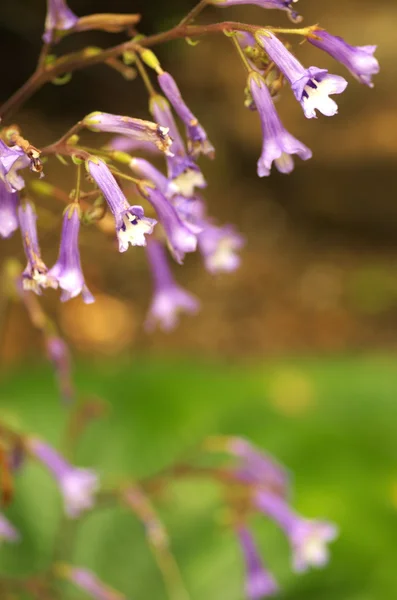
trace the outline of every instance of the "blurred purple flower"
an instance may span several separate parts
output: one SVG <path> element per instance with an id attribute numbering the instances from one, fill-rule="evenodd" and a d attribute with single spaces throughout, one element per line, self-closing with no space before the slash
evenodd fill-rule
<path id="1" fill-rule="evenodd" d="M 112 139 L 106 146 L 108 149 L 127 153 L 140 152 L 138 151 L 147 152 L 153 154 L 159 154 L 159 149 L 153 143 L 134 139 L 125 135 L 115 135 Z"/>
<path id="2" fill-rule="evenodd" d="M 299 22 L 301 19 L 296 11 L 292 10 L 292 5 L 296 3 L 299 0 L 207 0 L 216 6 L 224 7 L 228 7 L 238 5 L 256 5 L 261 7 L 265 9 L 276 9 L 283 10 L 288 12 L 291 19 L 295 22 Z"/>
<path id="3" fill-rule="evenodd" d="M 66 31 L 72 28 L 76 25 L 78 18 L 68 7 L 65 0 L 47 0 L 47 13 L 45 23 L 45 32 L 42 37 L 43 41 L 48 44 L 49 44 L 55 41 L 55 34 L 59 31 Z"/>
<path id="4" fill-rule="evenodd" d="M 342 64 L 362 83 L 373 88 L 372 76 L 378 74 L 380 69 L 378 61 L 374 56 L 377 46 L 373 45 L 355 47 L 348 44 L 343 38 L 332 35 L 326 31 L 318 29 L 313 32 L 316 37 L 308 36 L 308 41 L 315 46 L 326 52 Z"/>
<path id="5" fill-rule="evenodd" d="M 63 566 L 63 571 L 66 578 L 84 591 L 95 600 L 125 600 L 125 596 L 109 587 L 99 580 L 95 574 L 87 569 L 79 568 L 75 567 Z"/>
<path id="6" fill-rule="evenodd" d="M 251 533 L 246 527 L 238 527 L 237 532 L 238 537 L 245 561 L 246 569 L 245 595 L 250 600 L 259 600 L 262 598 L 272 596 L 278 591 L 278 586 L 272 575 L 265 568 Z"/>
<path id="7" fill-rule="evenodd" d="M 339 94 L 343 92 L 347 85 L 347 81 L 342 77 L 335 75 L 330 75 L 327 70 L 314 67 L 305 68 L 291 53 L 278 38 L 267 30 L 261 30 L 256 33 L 256 39 L 260 46 L 263 47 L 270 58 L 284 75 L 289 82 L 296 99 L 301 103 L 304 113 L 307 118 L 316 118 L 316 110 L 327 116 L 334 116 L 338 111 L 338 107 L 335 101 L 328 97 L 331 94 Z"/>
<path id="8" fill-rule="evenodd" d="M 64 213 L 59 255 L 56 263 L 50 270 L 48 274 L 56 280 L 63 291 L 61 298 L 62 302 L 67 301 L 75 297 L 81 293 L 83 298 L 84 302 L 88 304 L 94 302 L 94 298 L 85 283 L 84 276 L 82 271 L 78 243 L 78 238 L 80 226 L 80 207 L 76 204 L 71 204 L 66 209 Z"/>
<path id="9" fill-rule="evenodd" d="M 4 238 L 10 237 L 18 228 L 18 220 L 17 209 L 19 202 L 19 196 L 17 192 L 8 192 L 4 183 L 0 180 L 0 236 Z"/>
<path id="10" fill-rule="evenodd" d="M 102 192 L 115 219 L 116 227 L 116 231 L 119 243 L 119 251 L 123 252 L 127 250 L 129 245 L 136 246 L 142 246 L 146 245 L 145 235 L 149 235 L 152 233 L 156 220 L 145 217 L 143 208 L 138 205 L 130 206 L 128 202 L 107 165 L 102 160 L 97 159 L 87 161 L 87 168 L 89 172 Z"/>
<path id="11" fill-rule="evenodd" d="M 171 181 L 162 173 L 148 161 L 142 158 L 132 158 L 129 166 L 134 173 L 143 179 L 151 181 L 159 190 L 163 194 L 168 198 L 177 193 L 178 189 L 177 185 Z"/>
<path id="12" fill-rule="evenodd" d="M 46 338 L 46 348 L 48 356 L 55 368 L 61 394 L 64 401 L 69 403 L 74 400 L 75 394 L 71 374 L 71 360 L 69 348 L 63 339 L 56 335 L 51 335 Z"/>
<path id="13" fill-rule="evenodd" d="M 153 330 L 157 324 L 165 331 L 169 331 L 176 327 L 178 320 L 178 313 L 183 312 L 194 314 L 198 312 L 199 308 L 199 301 L 192 295 L 186 291 L 175 282 L 166 259 L 165 251 L 161 243 L 153 239 L 149 240 L 146 248 L 148 259 L 152 274 L 154 285 L 154 295 L 145 324 L 148 330 Z"/>
<path id="14" fill-rule="evenodd" d="M 211 273 L 215 274 L 221 272 L 231 272 L 237 269 L 240 264 L 240 257 L 235 253 L 243 247 L 244 243 L 242 236 L 235 232 L 233 226 L 229 225 L 218 227 L 209 223 L 205 223 L 203 230 L 198 236 L 198 248 L 204 259 L 206 269 Z"/>
<path id="15" fill-rule="evenodd" d="M 12 192 L 21 190 L 25 185 L 23 178 L 18 173 L 19 170 L 30 166 L 31 162 L 23 150 L 17 145 L 10 147 L 5 144 L 3 140 L 0 139 L 0 179 L 5 184 L 7 191 Z"/>
<path id="16" fill-rule="evenodd" d="M 2 513 L 0 513 L 0 544 L 2 541 L 13 542 L 18 542 L 20 539 L 20 534 Z"/>
<path id="17" fill-rule="evenodd" d="M 273 520 L 283 529 L 289 540 L 293 554 L 293 567 L 296 572 L 303 572 L 307 570 L 312 566 L 317 567 L 322 567 L 329 561 L 329 552 L 327 547 L 327 543 L 332 541 L 338 536 L 338 529 L 334 524 L 324 521 L 306 519 L 294 513 L 287 503 L 281 498 L 266 491 L 260 490 L 255 494 L 254 504 L 257 509 L 268 516 Z"/>
<path id="18" fill-rule="evenodd" d="M 70 464 L 59 454 L 51 447 L 37 438 L 30 438 L 27 443 L 28 450 L 41 462 L 45 465 L 57 481 L 64 499 L 65 509 L 66 515 L 72 518 L 77 518 L 83 512 L 92 508 L 94 504 L 94 497 L 99 485 L 99 480 L 97 474 L 91 470 L 77 468 Z"/>

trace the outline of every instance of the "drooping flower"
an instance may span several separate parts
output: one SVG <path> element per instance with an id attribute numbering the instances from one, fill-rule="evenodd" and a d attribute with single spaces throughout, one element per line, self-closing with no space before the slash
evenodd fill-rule
<path id="1" fill-rule="evenodd" d="M 21 190 L 25 185 L 24 181 L 21 175 L 19 175 L 18 171 L 31 165 L 31 161 L 22 149 L 16 145 L 10 147 L 2 140 L 0 140 L 0 180 L 2 180 L 6 187 L 7 191 L 12 192 Z"/>
<path id="2" fill-rule="evenodd" d="M 246 527 L 241 526 L 236 530 L 245 561 L 246 569 L 245 596 L 250 600 L 259 600 L 262 598 L 272 596 L 278 591 L 278 586 L 275 580 L 269 571 L 265 567 L 259 553 L 251 533 Z"/>
<path id="3" fill-rule="evenodd" d="M 278 170 L 283 173 L 290 173 L 294 167 L 294 162 L 291 155 L 296 154 L 303 160 L 307 160 L 311 158 L 312 154 L 311 150 L 294 137 L 286 130 L 282 124 L 272 100 L 269 90 L 261 76 L 256 73 L 251 73 L 249 77 L 249 84 L 253 100 L 260 116 L 263 138 L 262 153 L 258 161 L 257 168 L 259 177 L 269 176 L 273 161 Z"/>
<path id="4" fill-rule="evenodd" d="M 64 302 L 78 296 L 81 292 L 84 302 L 88 304 L 94 302 L 94 298 L 85 283 L 84 276 L 82 271 L 78 243 L 78 238 L 80 226 L 80 209 L 78 204 L 71 204 L 66 209 L 64 213 L 59 255 L 56 264 L 49 270 L 49 276 L 55 279 L 62 290 L 61 301 Z"/>
<path id="5" fill-rule="evenodd" d="M 163 227 L 166 234 L 169 247 L 176 261 L 182 265 L 185 253 L 194 252 L 197 246 L 197 239 L 190 229 L 185 226 L 179 217 L 174 207 L 170 202 L 158 189 L 147 187 L 139 190 L 155 209 L 159 220 Z"/>
<path id="6" fill-rule="evenodd" d="M 153 122 L 125 116 L 115 115 L 98 111 L 91 113 L 85 117 L 83 121 L 86 127 L 95 132 L 106 132 L 125 135 L 139 142 L 148 142 L 152 143 L 160 150 L 166 154 L 169 154 L 172 141 L 169 135 L 169 131 L 168 127 Z"/>
<path id="7" fill-rule="evenodd" d="M 69 403 L 74 399 L 75 393 L 72 381 L 71 372 L 71 361 L 69 348 L 63 339 L 57 335 L 50 335 L 45 339 L 47 353 L 50 360 L 53 363 L 58 381 L 61 394 L 64 401 Z"/>
<path id="8" fill-rule="evenodd" d="M 338 36 L 334 36 L 324 30 L 318 29 L 313 32 L 314 36 L 311 35 L 307 38 L 310 43 L 331 55 L 334 58 L 341 63 L 362 83 L 373 88 L 372 76 L 378 73 L 380 69 L 378 61 L 374 56 L 377 46 L 373 45 L 361 46 L 355 47 L 350 45 L 342 38 Z"/>
<path id="9" fill-rule="evenodd" d="M 254 5 L 259 6 L 265 9 L 276 9 L 283 10 L 288 12 L 291 19 L 295 22 L 299 22 L 301 19 L 296 11 L 292 10 L 292 5 L 299 0 L 209 0 L 209 3 L 222 7 L 228 7 L 238 5 Z"/>
<path id="10" fill-rule="evenodd" d="M 19 533 L 4 515 L 0 513 L 0 544 L 2 541 L 13 542 L 18 542 L 20 538 Z"/>
<path id="11" fill-rule="evenodd" d="M 115 219 L 120 252 L 125 252 L 128 248 L 129 244 L 141 246 L 146 245 L 145 235 L 149 235 L 152 233 L 156 220 L 145 217 L 143 207 L 138 205 L 130 206 L 114 177 L 105 163 L 99 159 L 95 158 L 87 161 L 87 168 L 89 172 L 102 192 Z"/>
<path id="12" fill-rule="evenodd" d="M 192 295 L 186 291 L 175 282 L 166 259 L 165 251 L 161 243 L 155 240 L 151 239 L 148 243 L 146 248 L 148 259 L 152 274 L 154 285 L 154 295 L 145 324 L 148 329 L 153 330 L 158 324 L 164 331 L 170 331 L 177 325 L 178 319 L 178 315 L 182 312 L 193 314 L 197 313 L 199 309 L 199 301 Z"/>
<path id="13" fill-rule="evenodd" d="M 68 580 L 84 591 L 95 600 L 125 600 L 126 597 L 122 594 L 106 585 L 91 571 L 84 568 L 72 567 L 68 565 L 61 565 L 61 574 Z"/>
<path id="14" fill-rule="evenodd" d="M 171 181 L 162 173 L 148 161 L 142 158 L 132 158 L 129 164 L 129 166 L 133 172 L 141 178 L 151 181 L 168 199 L 178 192 L 178 186 L 172 181 Z"/>
<path id="15" fill-rule="evenodd" d="M 168 177 L 177 187 L 179 193 L 189 198 L 194 195 L 195 188 L 203 188 L 207 185 L 201 171 L 192 158 L 187 154 L 184 143 L 177 127 L 168 102 L 163 96 L 157 95 L 150 99 L 150 110 L 157 122 L 169 129 L 169 134 L 172 139 L 171 151 L 172 155 L 167 156 Z"/>
<path id="16" fill-rule="evenodd" d="M 198 248 L 204 259 L 206 269 L 211 273 L 216 274 L 222 272 L 231 272 L 237 269 L 240 264 L 240 257 L 235 253 L 243 247 L 244 243 L 243 237 L 236 233 L 232 225 L 227 225 L 218 227 L 207 222 L 202 231 L 198 236 Z"/>
<path id="17" fill-rule="evenodd" d="M 78 18 L 69 8 L 66 3 L 66 0 L 47 0 L 47 13 L 45 23 L 45 32 L 43 35 L 43 41 L 48 44 L 49 44 L 55 41 L 57 32 L 67 31 L 75 26 L 78 20 Z"/>
<path id="18" fill-rule="evenodd" d="M 206 132 L 200 124 L 195 116 L 185 103 L 182 97 L 179 89 L 173 77 L 168 73 L 163 71 L 158 77 L 159 84 L 163 92 L 186 127 L 188 142 L 188 148 L 191 155 L 196 156 L 202 153 L 214 159 L 215 153 L 214 148 L 208 139 Z"/>
<path id="19" fill-rule="evenodd" d="M 334 116 L 338 111 L 338 107 L 335 101 L 328 96 L 332 94 L 339 94 L 343 92 L 347 86 L 347 82 L 343 77 L 329 74 L 327 70 L 314 67 L 305 68 L 291 53 L 278 38 L 267 30 L 261 30 L 256 33 L 256 39 L 259 44 L 263 48 L 287 79 L 297 100 L 301 103 L 304 113 L 307 118 L 316 118 L 316 109 L 326 116 Z"/>
<path id="20" fill-rule="evenodd" d="M 332 541 L 338 536 L 338 529 L 334 524 L 324 521 L 306 519 L 296 514 L 283 499 L 266 491 L 260 490 L 255 494 L 254 504 L 257 509 L 268 516 L 280 526 L 288 537 L 293 553 L 293 567 L 296 572 L 303 572 L 307 570 L 311 567 L 322 567 L 328 562 L 329 554 L 327 543 Z"/>
<path id="21" fill-rule="evenodd" d="M 0 180 L 0 236 L 4 238 L 10 237 L 18 228 L 18 220 L 17 209 L 19 202 L 19 193 L 7 191 L 5 184 Z"/>
<path id="22" fill-rule="evenodd" d="M 178 215 L 182 222 L 190 231 L 196 235 L 202 232 L 208 225 L 205 219 L 206 208 L 203 200 L 200 196 L 186 197 L 176 193 L 170 200 Z"/>
<path id="23" fill-rule="evenodd" d="M 36 224 L 37 217 L 32 204 L 29 201 L 18 207 L 18 216 L 24 249 L 27 260 L 27 265 L 22 275 L 23 285 L 23 289 L 31 290 L 40 295 L 41 293 L 41 288 L 45 288 L 49 287 L 56 288 L 58 284 L 56 279 L 50 275 L 46 266 L 42 259 L 38 240 Z"/>
<path id="24" fill-rule="evenodd" d="M 33 456 L 39 460 L 50 472 L 56 480 L 63 496 L 66 515 L 71 518 L 76 518 L 83 512 L 92 508 L 94 504 L 94 497 L 99 485 L 99 479 L 96 473 L 92 470 L 76 468 L 67 461 L 51 447 L 44 442 L 37 438 L 31 438 L 27 440 L 27 448 Z"/>

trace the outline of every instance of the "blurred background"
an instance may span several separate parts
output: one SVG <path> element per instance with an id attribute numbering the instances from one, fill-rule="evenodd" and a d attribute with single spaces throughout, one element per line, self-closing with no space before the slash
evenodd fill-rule
<path id="1" fill-rule="evenodd" d="M 113 405 L 110 422 L 96 425 L 79 451 L 80 464 L 95 464 L 108 476 L 153 472 L 206 434 L 223 433 L 246 435 L 278 456 L 295 474 L 297 507 L 309 516 L 326 516 L 341 525 L 341 538 L 334 546 L 331 566 L 324 571 L 297 578 L 289 575 L 287 549 L 275 532 L 257 523 L 263 551 L 285 589 L 279 598 L 298 599 L 394 600 L 397 596 L 397 512 L 396 422 L 397 272 L 397 206 L 394 193 L 397 147 L 395 32 L 397 6 L 393 0 L 335 0 L 331 2 L 300 0 L 298 7 L 307 24 L 317 23 L 355 45 L 377 44 L 381 71 L 372 90 L 358 84 L 342 67 L 308 43 L 295 50 L 302 62 L 330 69 L 350 80 L 346 92 L 338 97 L 339 115 L 308 122 L 287 88 L 277 106 L 286 128 L 314 151 L 312 161 L 297 162 L 293 175 L 259 179 L 255 173 L 262 140 L 258 116 L 244 109 L 245 72 L 227 39 L 217 36 L 205 38 L 194 48 L 179 40 L 157 49 L 163 66 L 174 75 L 188 104 L 198 114 L 217 150 L 217 160 L 200 162 L 209 184 L 205 194 L 212 216 L 236 225 L 246 238 L 241 267 L 235 274 L 213 277 L 206 273 L 198 256 L 188 256 L 184 266 L 174 268 L 176 279 L 200 298 L 203 307 L 198 317 L 185 317 L 175 332 L 146 335 L 142 323 L 151 298 L 151 285 L 143 250 L 136 248 L 120 256 L 111 240 L 92 227 L 81 232 L 81 252 L 86 278 L 97 302 L 87 307 L 78 299 L 61 306 L 52 292 L 42 302 L 75 352 L 77 382 L 84 393 L 102 396 Z M 193 598 L 241 599 L 241 560 L 210 492 L 190 486 L 178 488 L 165 505 L 165 517 L 174 535 L 174 546 Z M 34 430 L 56 443 L 60 435 L 62 415 L 51 373 L 38 352 L 43 343 L 20 305 L 4 307 L 1 314 L 0 381 L 1 411 L 27 430 Z M 39 147 L 55 140 L 86 113 L 97 110 L 148 118 L 146 93 L 139 79 L 129 82 L 105 65 L 75 73 L 66 87 L 47 85 L 15 116 L 26 138 Z M 98 571 L 106 580 L 135 597 L 165 598 L 137 525 L 127 530 L 124 516 L 106 513 L 87 519 L 75 560 Z M 19 478 L 15 503 L 9 512 L 25 533 L 22 547 L 0 550 L 0 564 L 5 571 L 28 570 L 46 563 L 57 517 L 56 494 L 47 478 L 34 468 Z M 35 69 L 45 15 L 45 0 L 15 0 L 1 3 L 0 103 L 19 87 Z M 69 5 L 79 16 L 95 12 L 141 12 L 141 30 L 150 33 L 172 27 L 195 3 L 187 0 L 129 0 L 70 0 Z M 52 265 L 58 250 L 62 207 L 47 199 L 37 198 L 43 256 Z M 289 27 L 284 13 L 240 6 L 231 10 L 207 9 L 202 21 L 230 19 Z M 64 39 L 58 50 L 68 52 L 89 45 L 106 46 L 126 39 L 117 35 L 88 33 Z M 46 178 L 68 191 L 75 185 L 71 170 L 59 164 L 46 167 Z M 12 255 L 24 260 L 18 233 L 0 244 L 0 263 Z"/>

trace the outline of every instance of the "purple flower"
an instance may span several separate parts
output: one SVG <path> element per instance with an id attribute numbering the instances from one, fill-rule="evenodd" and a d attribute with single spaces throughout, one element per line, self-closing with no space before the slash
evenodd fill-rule
<path id="1" fill-rule="evenodd" d="M 36 438 L 30 438 L 27 443 L 28 450 L 41 462 L 45 465 L 57 481 L 64 499 L 65 509 L 66 515 L 71 518 L 76 518 L 84 511 L 91 509 L 94 504 L 94 496 L 99 484 L 98 476 L 94 471 L 86 469 L 77 468 L 70 464 L 51 447 L 42 441 Z"/>
<path id="2" fill-rule="evenodd" d="M 296 99 L 301 103 L 304 113 L 307 118 L 316 118 L 316 110 L 327 116 L 334 116 L 338 111 L 338 107 L 335 101 L 328 97 L 329 95 L 342 93 L 345 89 L 347 85 L 347 81 L 342 77 L 335 75 L 330 75 L 327 70 L 314 67 L 305 68 L 286 48 L 278 38 L 268 31 L 264 30 L 256 32 L 256 39 L 260 46 L 263 47 L 270 58 L 284 75 L 289 82 Z"/>
<path id="3" fill-rule="evenodd" d="M 86 116 L 83 121 L 86 126 L 91 130 L 97 132 L 107 132 L 125 135 L 139 142 L 151 142 L 160 150 L 166 154 L 169 154 L 172 141 L 168 134 L 169 132 L 167 127 L 152 122 L 134 118 L 101 112 L 93 112 Z"/>
<path id="4" fill-rule="evenodd" d="M 111 150 L 124 152 L 129 153 L 137 152 L 141 151 L 146 152 L 157 154 L 159 153 L 159 149 L 153 143 L 145 141 L 136 140 L 132 138 L 125 135 L 115 135 L 112 139 L 107 145 L 106 147 Z"/>
<path id="5" fill-rule="evenodd" d="M 15 192 L 11 192 L 7 191 L 5 184 L 0 180 L 0 236 L 4 238 L 10 237 L 18 228 L 18 220 L 17 209 L 19 202 L 19 195 Z"/>
<path id="6" fill-rule="evenodd" d="M 80 207 L 76 204 L 71 204 L 66 209 L 64 213 L 60 249 L 58 259 L 49 272 L 49 276 L 53 277 L 58 283 L 59 287 L 63 290 L 61 297 L 62 302 L 67 301 L 82 293 L 83 301 L 88 304 L 94 302 L 94 298 L 85 284 L 84 276 L 82 271 L 78 243 L 78 237 L 80 226 Z"/>
<path id="7" fill-rule="evenodd" d="M 0 513 L 0 542 L 4 541 L 11 542 L 18 542 L 20 538 L 19 532 L 17 531 L 4 515 Z"/>
<path id="8" fill-rule="evenodd" d="M 294 167 L 294 162 L 291 155 L 296 154 L 303 160 L 307 160 L 311 158 L 312 154 L 311 150 L 294 137 L 285 129 L 280 120 L 274 105 L 269 91 L 263 79 L 256 73 L 251 73 L 249 77 L 249 84 L 253 100 L 260 115 L 263 138 L 262 153 L 258 161 L 257 169 L 259 177 L 269 176 L 272 164 L 275 161 L 276 168 L 283 173 L 290 173 Z"/>
<path id="9" fill-rule="evenodd" d="M 65 0 L 47 0 L 47 13 L 45 23 L 45 32 L 43 36 L 43 41 L 48 44 L 49 44 L 55 41 L 56 33 L 62 31 L 66 31 L 74 27 L 78 20 L 78 18 L 68 7 Z"/>
<path id="10" fill-rule="evenodd" d="M 101 582 L 93 572 L 86 569 L 66 566 L 62 565 L 63 574 L 66 578 L 84 591 L 95 600 L 125 600 L 125 596 Z"/>
<path id="11" fill-rule="evenodd" d="M 25 253 L 27 260 L 27 265 L 22 275 L 24 289 L 32 290 L 37 294 L 41 295 L 41 288 L 51 287 L 56 288 L 58 284 L 55 278 L 51 276 L 46 266 L 42 260 L 38 241 L 36 224 L 37 216 L 31 203 L 27 202 L 25 204 L 18 207 L 18 217 Z"/>
<path id="12" fill-rule="evenodd" d="M 311 34 L 307 39 L 310 43 L 331 55 L 335 59 L 347 67 L 348 70 L 363 84 L 373 87 L 372 76 L 378 73 L 380 69 L 377 59 L 373 56 L 377 46 L 373 45 L 355 47 L 348 44 L 343 38 L 332 35 L 324 30 L 316 30 L 313 37 Z"/>
<path id="13" fill-rule="evenodd" d="M 288 495 L 290 479 L 288 474 L 283 467 L 263 451 L 256 448 L 249 442 L 243 438 L 234 437 L 227 439 L 226 449 L 233 455 L 243 459 L 238 472 L 239 477 L 244 481 L 250 483 L 263 485 L 284 496 Z"/>
<path id="14" fill-rule="evenodd" d="M 276 9 L 283 10 L 288 12 L 291 19 L 296 22 L 299 22 L 301 19 L 296 11 L 292 10 L 292 5 L 298 1 L 296 0 L 210 0 L 208 1 L 216 6 L 224 7 L 228 7 L 238 5 L 256 5 L 261 7 L 265 9 Z"/>
<path id="15" fill-rule="evenodd" d="M 204 219 L 205 215 L 205 208 L 204 201 L 198 196 L 190 197 L 188 198 L 179 194 L 175 194 L 170 200 L 179 217 L 183 223 L 190 231 L 196 235 L 202 232 L 207 227 L 207 223 Z"/>
<path id="16" fill-rule="evenodd" d="M 154 283 L 154 295 L 152 303 L 149 310 L 145 325 L 149 330 L 153 330 L 157 324 L 165 331 L 170 331 L 177 325 L 178 319 L 178 313 L 183 312 L 193 314 L 197 313 L 199 309 L 199 303 L 197 299 L 186 291 L 175 282 L 166 259 L 165 251 L 161 243 L 152 239 L 148 243 L 146 249 Z"/>
<path id="17" fill-rule="evenodd" d="M 237 530 L 238 537 L 245 561 L 246 567 L 246 576 L 245 591 L 246 597 L 250 600 L 259 600 L 262 598 L 274 595 L 278 590 L 278 585 L 272 576 L 265 568 L 253 538 L 249 530 L 244 527 L 239 527 Z"/>
<path id="18" fill-rule="evenodd" d="M 231 272 L 237 269 L 240 264 L 240 258 L 236 253 L 244 244 L 243 238 L 235 232 L 234 228 L 230 225 L 220 227 L 207 223 L 203 230 L 198 236 L 198 247 L 204 259 L 206 269 L 211 273 L 215 274 L 221 272 Z"/>
<path id="19" fill-rule="evenodd" d="M 19 170 L 30 166 L 31 162 L 23 150 L 17 145 L 10 147 L 5 144 L 4 141 L 0 140 L 0 178 L 5 184 L 7 191 L 12 192 L 21 190 L 25 185 L 23 178 L 18 173 Z"/>
<path id="20" fill-rule="evenodd" d="M 196 187 L 201 188 L 206 187 L 206 182 L 199 168 L 191 157 L 187 153 L 167 100 L 159 94 L 150 99 L 150 110 L 157 122 L 169 129 L 169 134 L 172 139 L 171 151 L 172 155 L 167 156 L 168 176 L 177 187 L 179 193 L 187 197 L 193 196 Z"/>
<path id="21" fill-rule="evenodd" d="M 189 151 L 192 156 L 196 156 L 202 153 L 213 159 L 215 155 L 214 148 L 208 139 L 207 135 L 195 116 L 187 106 L 182 97 L 176 82 L 170 74 L 166 72 L 162 72 L 158 77 L 158 81 L 161 88 L 176 112 L 185 125 L 187 130 L 188 146 Z"/>
<path id="22" fill-rule="evenodd" d="M 333 524 L 325 521 L 313 520 L 306 519 L 293 512 L 283 499 L 266 491 L 260 490 L 256 494 L 254 502 L 257 509 L 268 516 L 273 520 L 283 529 L 289 540 L 293 554 L 293 567 L 296 572 L 303 572 L 309 569 L 311 566 L 318 567 L 324 566 L 328 561 L 329 555 L 327 543 L 332 541 L 337 537 L 338 533 L 337 527 Z"/>
<path id="23" fill-rule="evenodd" d="M 156 212 L 160 222 L 164 229 L 170 249 L 176 261 L 182 265 L 185 253 L 195 251 L 197 246 L 197 238 L 182 222 L 173 206 L 161 192 L 155 188 L 148 187 L 140 190 L 143 195 L 151 204 L 154 208 Z"/>
<path id="24" fill-rule="evenodd" d="M 146 245 L 145 235 L 151 234 L 156 223 L 156 220 L 145 217 L 143 208 L 138 205 L 130 206 L 122 191 L 116 181 L 106 164 L 98 158 L 87 161 L 87 169 L 101 190 L 115 219 L 120 252 L 126 251 L 129 244 L 141 246 Z"/>
<path id="25" fill-rule="evenodd" d="M 132 158 L 129 166 L 139 177 L 151 181 L 168 199 L 178 192 L 178 187 L 175 183 L 171 181 L 148 161 L 142 158 Z"/>
<path id="26" fill-rule="evenodd" d="M 75 393 L 73 386 L 71 375 L 71 361 L 69 348 L 63 339 L 56 335 L 51 335 L 46 338 L 46 348 L 48 356 L 55 368 L 56 373 L 62 397 L 64 401 L 69 403 L 74 399 Z"/>

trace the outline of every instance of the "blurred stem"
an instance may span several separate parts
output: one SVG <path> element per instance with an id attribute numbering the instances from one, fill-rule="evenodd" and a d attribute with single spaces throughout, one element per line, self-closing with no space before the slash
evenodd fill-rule
<path id="1" fill-rule="evenodd" d="M 238 41 L 234 32 L 230 34 L 226 32 L 225 33 L 231 40 L 245 67 L 249 74 L 253 72 L 253 70 L 251 66 Z"/>
<path id="2" fill-rule="evenodd" d="M 198 4 L 181 20 L 178 26 L 180 27 L 186 25 L 194 20 L 205 8 L 208 4 L 207 0 L 200 0 Z"/>
<path id="3" fill-rule="evenodd" d="M 146 70 L 144 65 L 137 54 L 135 56 L 135 60 L 137 68 L 144 84 L 148 92 L 150 97 L 152 97 L 156 96 L 156 92 L 153 86 L 149 76 Z"/>

